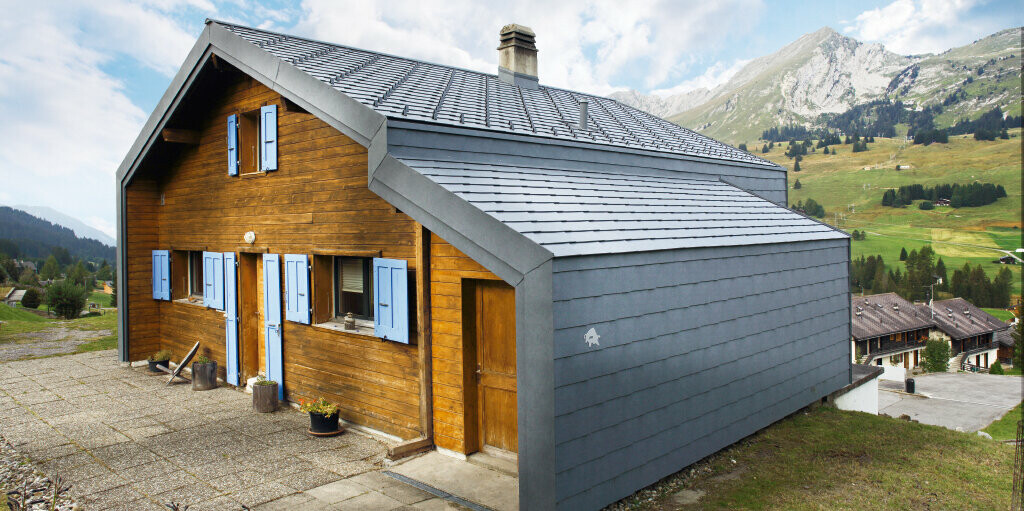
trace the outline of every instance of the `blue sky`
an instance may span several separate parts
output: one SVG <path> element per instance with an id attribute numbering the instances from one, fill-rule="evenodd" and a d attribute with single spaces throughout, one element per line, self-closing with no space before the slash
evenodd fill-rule
<path id="1" fill-rule="evenodd" d="M 487 72 L 495 72 L 497 30 L 511 21 L 531 26 L 537 33 L 541 83 L 601 94 L 627 89 L 668 94 L 721 84 L 751 59 L 777 50 L 801 36 L 825 26 L 865 42 L 877 42 L 900 54 L 935 52 L 962 45 L 999 30 L 1024 24 L 1018 1 L 908 0 L 865 2 L 766 2 L 758 0 L 734 0 L 677 2 L 565 1 L 476 2 L 469 0 L 417 1 L 304 0 L 299 2 L 236 0 L 121 0 L 22 2 L 0 0 L 6 15 L 0 22 L 0 32 L 5 34 L 0 53 L 0 183 L 0 204 L 46 205 L 70 214 L 108 233 L 114 231 L 114 172 L 209 17 Z"/>

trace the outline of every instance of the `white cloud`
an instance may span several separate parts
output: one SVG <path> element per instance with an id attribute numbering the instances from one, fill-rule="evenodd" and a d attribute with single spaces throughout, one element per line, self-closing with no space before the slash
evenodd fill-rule
<path id="1" fill-rule="evenodd" d="M 970 11 L 982 2 L 978 0 L 896 0 L 885 6 L 864 11 L 844 27 L 844 31 L 856 38 L 865 41 L 883 43 L 889 50 L 904 54 L 936 53 L 974 40 L 977 34 L 993 32 L 1000 27 L 990 24 L 991 20 L 982 22 L 969 15 Z"/>
<path id="2" fill-rule="evenodd" d="M 46 205 L 82 219 L 109 234 L 115 218 L 115 172 L 148 115 L 126 96 L 124 78 L 111 76 L 102 69 L 119 58 L 126 58 L 166 75 L 173 74 L 193 43 L 193 37 L 183 30 L 164 11 L 187 7 L 210 8 L 206 3 L 167 1 L 136 3 L 123 2 L 20 4 L 9 4 L 0 23 L 0 33 L 4 33 L 4 50 L 0 55 L 0 149 L 0 170 L 6 190 L 5 201 L 16 199 L 19 203 Z"/>
<path id="3" fill-rule="evenodd" d="M 749 59 L 743 59 L 734 61 L 730 64 L 720 61 L 715 63 L 707 68 L 704 73 L 691 79 L 686 80 L 675 86 L 664 89 L 657 89 L 650 92 L 660 96 L 668 96 L 685 93 L 694 90 L 702 88 L 712 90 L 716 87 L 728 81 L 747 64 L 752 60 Z"/>
<path id="4" fill-rule="evenodd" d="M 637 80 L 635 73 L 639 72 L 646 87 L 663 86 L 682 76 L 693 56 L 712 51 L 726 39 L 752 27 L 762 6 L 760 0 L 727 0 L 719 2 L 620 2 L 601 0 L 578 2 L 552 2 L 529 0 L 502 4 L 456 0 L 434 3 L 425 2 L 411 3 L 388 0 L 377 2 L 359 1 L 303 0 L 302 17 L 294 30 L 319 39 L 492 73 L 496 72 L 498 29 L 513 22 L 529 26 L 537 33 L 540 81 L 545 84 L 607 94 Z"/>

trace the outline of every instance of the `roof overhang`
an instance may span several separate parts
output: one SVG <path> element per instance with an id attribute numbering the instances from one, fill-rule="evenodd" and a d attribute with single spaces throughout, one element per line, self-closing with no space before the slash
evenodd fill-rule
<path id="1" fill-rule="evenodd" d="M 439 186 L 387 154 L 387 121 L 386 117 L 284 61 L 264 51 L 210 20 L 117 171 L 119 192 L 128 184 L 205 67 L 215 56 L 272 89 L 368 149 L 368 185 L 370 189 L 509 283 L 515 285 L 528 273 L 553 257 L 550 252 Z"/>
<path id="2" fill-rule="evenodd" d="M 117 176 L 121 187 L 128 183 L 146 155 L 157 141 L 160 133 L 179 106 L 203 69 L 214 56 L 232 65 L 303 108 L 365 147 L 370 147 L 374 139 L 383 132 L 386 120 L 383 115 L 337 91 L 328 85 L 253 45 L 210 20 L 199 37 L 118 169 Z"/>

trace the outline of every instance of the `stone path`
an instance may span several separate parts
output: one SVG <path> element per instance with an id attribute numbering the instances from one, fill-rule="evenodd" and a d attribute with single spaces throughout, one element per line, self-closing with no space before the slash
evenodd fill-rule
<path id="1" fill-rule="evenodd" d="M 112 330 L 81 330 L 58 326 L 39 331 L 19 334 L 16 340 L 0 343 L 0 362 L 30 358 L 73 353 L 79 345 L 84 344 L 90 341 L 111 335 Z"/>
<path id="2" fill-rule="evenodd" d="M 190 505 L 190 511 L 209 509 L 240 510 L 244 506 L 255 509 L 447 509 L 453 505 L 378 472 L 382 468 L 386 446 L 376 439 L 353 431 L 331 438 L 313 438 L 306 434 L 308 416 L 287 408 L 273 414 L 255 414 L 251 409 L 251 396 L 228 387 L 194 393 L 186 383 L 165 387 L 166 376 L 153 376 L 142 368 L 126 368 L 117 363 L 115 351 L 105 351 L 51 358 L 0 363 L 0 432 L 19 452 L 32 458 L 47 475 L 58 473 L 74 485 L 70 494 L 87 509 L 159 510 L 172 501 Z"/>

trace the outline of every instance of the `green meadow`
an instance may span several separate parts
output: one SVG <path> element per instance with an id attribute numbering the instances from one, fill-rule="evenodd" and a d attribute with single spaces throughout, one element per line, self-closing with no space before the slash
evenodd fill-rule
<path id="1" fill-rule="evenodd" d="M 794 161 L 784 155 L 786 143 L 778 144 L 767 154 L 760 153 L 761 142 L 747 144 L 753 152 L 789 168 L 789 202 L 793 204 L 811 198 L 823 205 L 826 211 L 824 221 L 848 231 L 856 229 L 867 232 L 867 240 L 852 242 L 852 257 L 881 254 L 890 267 L 897 263 L 902 247 L 909 252 L 930 244 L 950 272 L 966 263 L 983 266 L 991 278 L 1003 265 L 992 262 L 1005 255 L 1001 250 L 1012 251 L 1023 246 L 1021 239 L 1021 129 L 1013 129 L 1008 140 L 976 141 L 972 135 L 951 136 L 948 144 L 915 145 L 901 138 L 877 138 L 867 151 L 853 154 L 851 145 L 832 146 L 840 153 L 826 155 L 819 149 L 801 159 L 801 172 L 792 172 Z M 986 206 L 956 208 L 938 206 L 931 210 L 920 210 L 917 203 L 904 208 L 893 208 L 880 205 L 885 190 L 912 184 L 930 186 L 946 183 L 970 183 L 975 181 L 997 184 L 1006 188 L 1008 196 Z M 1011 265 L 1014 276 L 1014 294 L 1021 294 L 1021 265 Z M 801 184 L 801 189 L 792 189 L 798 178 Z M 910 167 L 896 171 L 897 166 Z"/>

